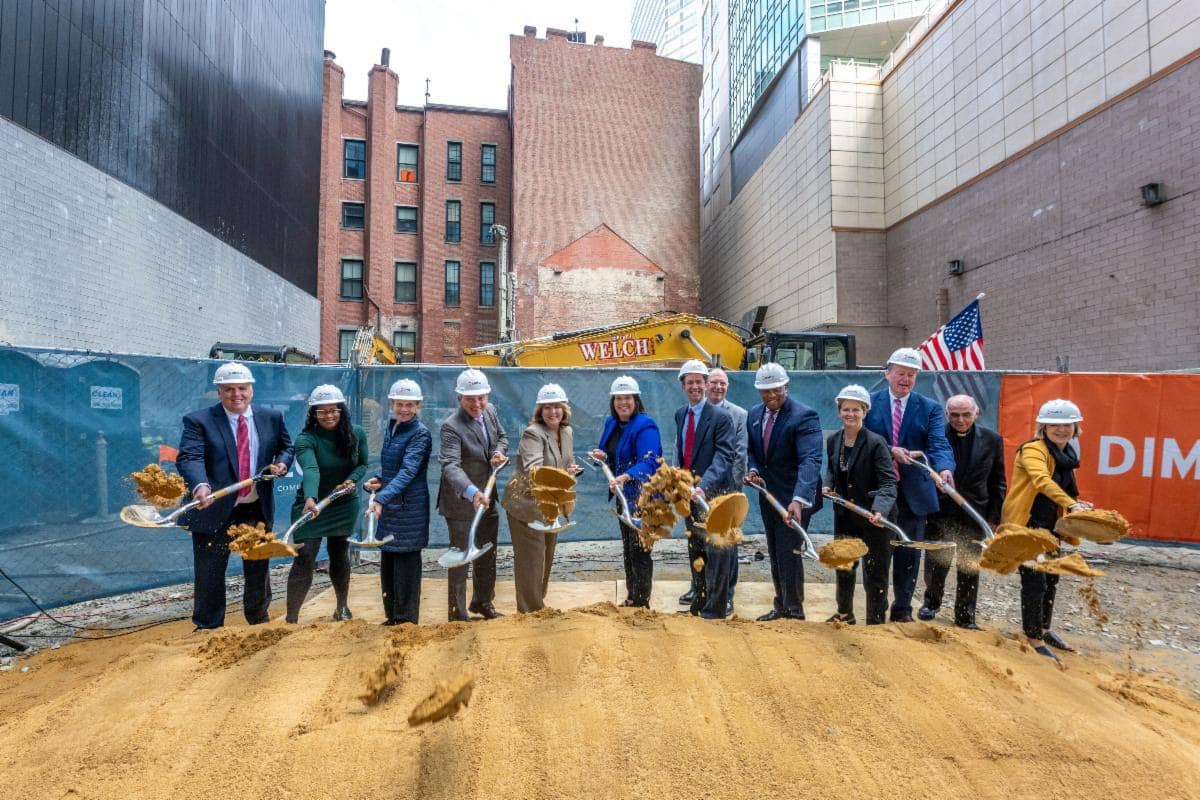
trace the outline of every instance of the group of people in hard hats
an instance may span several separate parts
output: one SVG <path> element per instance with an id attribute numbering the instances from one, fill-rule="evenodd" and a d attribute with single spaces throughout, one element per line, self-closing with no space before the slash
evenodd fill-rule
<path id="1" fill-rule="evenodd" d="M 738 574 L 737 550 L 716 546 L 702 527 L 704 501 L 752 483 L 761 490 L 760 506 L 774 589 L 773 607 L 758 620 L 805 619 L 802 533 L 825 498 L 844 499 L 866 510 L 860 517 L 840 504 L 834 509 L 834 536 L 861 538 L 868 547 L 862 566 L 867 624 L 911 621 L 922 550 L 893 547 L 882 521 L 898 525 L 911 540 L 952 540 L 957 548 L 930 552 L 926 559 L 924 596 L 916 618 L 931 621 L 939 611 L 954 552 L 959 562 L 954 624 L 976 630 L 978 530 L 960 508 L 937 491 L 952 486 L 993 526 L 1003 521 L 1051 530 L 1062 513 L 1092 506 L 1080 499 L 1073 472 L 1078 467 L 1081 412 L 1068 400 L 1049 401 L 1038 412 L 1034 438 L 1018 448 L 1011 485 L 1007 485 L 1000 435 L 978 424 L 979 404 L 966 394 L 949 398 L 944 408 L 915 389 L 921 362 L 919 351 L 901 347 L 883 368 L 886 387 L 873 392 L 848 384 L 835 397 L 841 427 L 824 437 L 818 412 L 788 393 L 789 375 L 779 363 L 762 364 L 753 379 L 760 401 L 747 411 L 727 400 L 728 375 L 693 359 L 677 372 L 682 402 L 673 417 L 674 464 L 695 475 L 693 510 L 687 519 L 692 585 L 679 601 L 695 616 L 720 619 L 732 613 Z M 349 540 L 361 512 L 377 515 L 381 548 L 381 591 L 386 625 L 419 621 L 423 550 L 429 541 L 430 501 L 427 478 L 434 437 L 420 418 L 423 393 L 416 380 L 400 379 L 389 388 L 390 411 L 380 454 L 381 473 L 365 480 L 369 456 L 365 431 L 351 421 L 345 397 L 334 385 L 320 385 L 310 393 L 304 429 L 293 443 L 278 411 L 252 406 L 254 377 L 245 365 L 229 362 L 215 371 L 219 404 L 185 416 L 177 466 L 198 506 L 182 520 L 194 538 L 195 594 L 193 621 L 199 629 L 223 625 L 229 526 L 272 522 L 272 492 L 255 486 L 213 501 L 213 488 L 265 473 L 281 477 L 296 461 L 304 471 L 291 518 L 310 512 L 316 518 L 296 532 L 297 555 L 288 574 L 286 621 L 295 622 L 310 587 L 320 542 L 325 542 L 336 600 L 334 620 L 349 619 Z M 509 438 L 492 403 L 488 378 L 478 369 L 464 369 L 455 382 L 458 408 L 440 424 L 438 512 L 446 519 L 452 547 L 465 549 L 474 519 L 476 546 L 493 546 L 470 564 L 471 594 L 467 596 L 468 568 L 449 569 L 447 619 L 503 616 L 494 606 L 499 506 L 505 509 L 513 547 L 517 609 L 524 614 L 544 607 L 557 536 L 543 524 L 530 491 L 532 471 L 545 465 L 578 475 L 569 401 L 561 385 L 543 385 L 518 442 L 514 473 L 501 494 L 494 477 L 508 462 Z M 608 487 L 632 508 L 664 455 L 662 430 L 646 411 L 636 379 L 621 375 L 610 384 L 608 417 L 590 457 L 605 464 L 612 476 Z M 1057 576 L 1021 568 L 1023 631 L 1040 654 L 1070 647 L 1050 628 Z M 620 521 L 627 592 L 623 605 L 648 607 L 654 578 L 652 558 L 626 517 Z M 251 625 L 267 621 L 271 594 L 265 561 L 246 561 L 244 614 Z M 837 611 L 830 619 L 854 625 L 855 570 L 837 574 Z M 368 509 L 351 493 L 320 510 L 316 503 L 339 488 L 359 483 L 372 494 Z M 921 453 L 937 477 L 913 461 Z"/>

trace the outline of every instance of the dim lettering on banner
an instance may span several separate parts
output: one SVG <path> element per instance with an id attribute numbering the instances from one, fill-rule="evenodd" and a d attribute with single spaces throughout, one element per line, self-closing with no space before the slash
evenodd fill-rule
<path id="1" fill-rule="evenodd" d="M 123 409 L 123 388 L 117 387 L 97 386 L 93 385 L 90 389 L 90 407 L 94 409 L 119 410 Z"/>
<path id="2" fill-rule="evenodd" d="M 0 384 L 0 414 L 20 413 L 20 388 L 19 384 L 9 384 Z"/>

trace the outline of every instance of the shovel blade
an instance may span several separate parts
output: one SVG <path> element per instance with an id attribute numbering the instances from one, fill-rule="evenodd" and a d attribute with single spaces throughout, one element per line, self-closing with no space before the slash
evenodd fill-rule
<path id="1" fill-rule="evenodd" d="M 174 520 L 163 516 L 158 509 L 150 505 L 130 505 L 122 508 L 119 515 L 122 521 L 130 525 L 146 528 L 176 527 Z"/>
<path id="2" fill-rule="evenodd" d="M 494 546 L 490 543 L 486 543 L 481 546 L 469 551 L 456 548 L 451 548 L 437 560 L 442 567 L 449 569 L 464 566 L 484 555 Z"/>
<path id="3" fill-rule="evenodd" d="M 546 523 L 539 521 L 535 521 L 530 523 L 529 527 L 534 530 L 545 533 L 557 534 L 574 526 L 576 523 L 572 521 L 568 521 L 563 518 L 558 518 L 552 523 Z"/>

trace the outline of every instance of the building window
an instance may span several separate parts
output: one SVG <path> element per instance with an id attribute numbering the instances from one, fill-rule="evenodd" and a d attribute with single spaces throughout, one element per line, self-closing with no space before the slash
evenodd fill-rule
<path id="1" fill-rule="evenodd" d="M 457 261 L 445 261 L 445 279 L 444 302 L 446 306 L 460 306 L 460 263 Z"/>
<path id="2" fill-rule="evenodd" d="M 494 262 L 485 261 L 480 263 L 480 283 L 479 306 L 484 307 L 495 307 L 495 285 L 496 271 Z"/>
<path id="3" fill-rule="evenodd" d="M 445 241 L 451 243 L 457 243 L 461 241 L 461 201 L 456 200 L 446 201 L 446 222 Z"/>
<path id="4" fill-rule="evenodd" d="M 417 233 L 417 207 L 407 206 L 396 206 L 396 212 L 395 229 L 397 233 Z"/>
<path id="5" fill-rule="evenodd" d="M 397 181 L 402 182 L 414 183 L 418 181 L 418 145 L 410 144 L 397 144 Z"/>
<path id="6" fill-rule="evenodd" d="M 480 242 L 483 244 L 495 244 L 495 238 L 491 228 L 495 222 L 495 203 L 481 203 L 480 208 Z"/>
<path id="7" fill-rule="evenodd" d="M 447 147 L 447 181 L 461 181 L 462 173 L 462 142 L 448 142 Z"/>
<path id="8" fill-rule="evenodd" d="M 348 300 L 361 300 L 363 296 L 363 261 L 359 259 L 342 259 L 341 267 L 340 298 Z"/>
<path id="9" fill-rule="evenodd" d="M 408 330 L 397 330 L 393 332 L 393 347 L 396 352 L 398 363 L 412 363 L 416 361 L 416 332 Z"/>
<path id="10" fill-rule="evenodd" d="M 338 362 L 345 364 L 350 362 L 354 349 L 357 333 L 355 329 L 348 329 L 346 330 L 339 330 L 338 334 L 339 340 L 339 351 Z"/>
<path id="11" fill-rule="evenodd" d="M 364 229 L 365 204 L 357 202 L 342 202 L 342 227 L 348 229 L 356 229 L 360 230 Z"/>
<path id="12" fill-rule="evenodd" d="M 401 303 L 416 303 L 416 288 L 417 266 L 414 262 L 395 262 L 395 280 L 394 301 Z"/>
<path id="13" fill-rule="evenodd" d="M 481 183 L 492 184 L 496 182 L 496 145 L 485 144 L 481 146 Z"/>
<path id="14" fill-rule="evenodd" d="M 365 179 L 366 147 L 366 140 L 346 139 L 344 143 L 344 170 L 343 174 L 345 178 L 361 180 Z"/>

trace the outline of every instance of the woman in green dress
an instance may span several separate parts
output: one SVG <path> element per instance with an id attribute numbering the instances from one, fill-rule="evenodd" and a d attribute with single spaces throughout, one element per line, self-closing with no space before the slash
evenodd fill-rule
<path id="1" fill-rule="evenodd" d="M 358 514 L 358 499 L 355 493 L 338 499 L 321 512 L 315 512 L 317 502 L 342 486 L 359 482 L 367 470 L 368 444 L 364 430 L 350 421 L 345 397 L 335 385 L 320 385 L 309 396 L 307 418 L 302 432 L 295 441 L 295 461 L 304 472 L 291 513 L 293 522 L 306 512 L 314 512 L 318 516 L 297 530 L 294 536 L 297 553 L 288 576 L 286 622 L 297 623 L 300 609 L 310 589 L 322 538 L 326 539 L 330 575 L 337 599 L 333 620 L 348 620 L 352 616 L 347 604 L 350 575 L 349 538 L 353 532 Z"/>

